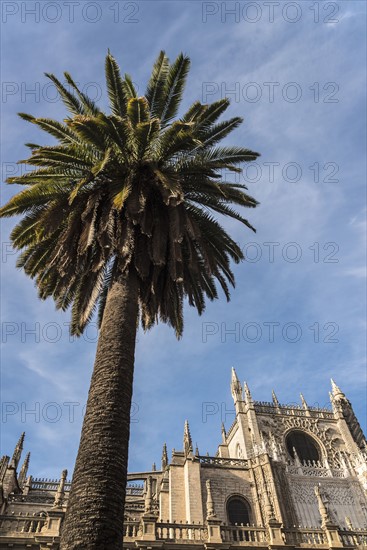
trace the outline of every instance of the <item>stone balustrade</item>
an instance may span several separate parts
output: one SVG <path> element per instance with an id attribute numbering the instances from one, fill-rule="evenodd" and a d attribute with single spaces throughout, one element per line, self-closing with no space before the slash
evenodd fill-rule
<path id="1" fill-rule="evenodd" d="M 328 547 L 327 539 L 325 534 L 323 530 L 319 529 L 306 528 L 298 527 L 300 528 L 289 530 L 284 530 L 285 538 L 288 544 L 296 546 L 305 545 L 323 547 Z"/>
<path id="2" fill-rule="evenodd" d="M 140 521 L 125 521 L 124 524 L 124 540 L 134 539 L 134 540 L 138 537 L 139 533 L 140 525 Z"/>
<path id="3" fill-rule="evenodd" d="M 352 547 L 367 548 L 367 529 L 356 529 L 352 531 L 345 529 L 340 531 L 339 532 L 339 536 L 344 547 Z"/>
<path id="4" fill-rule="evenodd" d="M 322 418 L 333 419 L 334 415 L 332 411 L 326 408 L 308 407 L 308 409 L 303 408 L 303 406 L 295 404 L 293 405 L 285 405 L 281 404 L 277 407 L 274 403 L 266 402 L 255 401 L 254 404 L 256 412 L 260 413 L 279 414 L 290 416 L 298 416 L 316 418 Z"/>
<path id="5" fill-rule="evenodd" d="M 199 543 L 208 542 L 208 531 L 206 526 L 201 524 L 187 523 L 173 523 L 161 521 L 156 523 L 156 540 L 168 540 L 171 542 L 175 542 L 190 541 L 190 543 L 201 542 Z"/>
<path id="6" fill-rule="evenodd" d="M 36 478 L 32 478 L 30 489 L 35 490 L 56 491 L 59 485 L 60 481 L 56 479 Z M 66 481 L 64 485 L 64 491 L 69 493 L 71 485 L 71 481 Z"/>
<path id="7" fill-rule="evenodd" d="M 234 467 L 248 468 L 248 460 L 244 459 L 230 458 L 215 457 L 205 456 L 198 456 L 200 463 L 204 465 L 211 465 L 229 467 L 233 468 Z"/>
<path id="8" fill-rule="evenodd" d="M 223 542 L 233 543 L 252 546 L 258 544 L 263 546 L 268 540 L 268 535 L 267 531 L 264 527 L 246 526 L 242 525 L 238 526 L 221 526 L 220 530 L 221 536 Z"/>
<path id="9" fill-rule="evenodd" d="M 164 541 L 170 544 L 176 544 L 202 545 L 211 541 L 210 540 L 207 524 L 158 521 L 156 517 L 149 517 L 148 521 L 154 525 L 151 541 Z M 14 536 L 29 542 L 33 537 L 48 535 L 48 519 L 45 512 L 34 516 L 25 514 L 3 516 L 0 520 L 0 537 L 6 533 L 7 538 Z M 235 526 L 219 525 L 221 543 L 247 547 L 267 547 L 271 541 L 269 536 L 270 532 L 268 526 L 234 525 Z M 281 543 L 291 547 L 330 548 L 326 529 L 303 527 L 299 526 L 291 529 L 281 529 L 282 536 Z M 358 549 L 367 548 L 367 529 L 338 529 L 336 536 L 340 547 Z M 124 523 L 124 541 L 130 545 L 143 538 L 145 518 L 129 520 Z M 54 533 L 57 538 L 59 533 Z"/>
<path id="10" fill-rule="evenodd" d="M 23 515 L 20 514 L 16 515 L 3 516 L 0 520 L 0 534 L 11 533 L 40 533 L 42 529 L 46 523 L 46 516 L 40 516 Z"/>

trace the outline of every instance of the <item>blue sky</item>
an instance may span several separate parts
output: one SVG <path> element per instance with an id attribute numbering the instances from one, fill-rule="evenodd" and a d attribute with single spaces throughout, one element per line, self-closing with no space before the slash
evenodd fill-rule
<path id="1" fill-rule="evenodd" d="M 246 122 L 226 140 L 231 144 L 241 144 L 263 154 L 240 179 L 261 203 L 257 210 L 245 212 L 258 233 L 253 234 L 235 222 L 224 222 L 244 250 L 248 260 L 235 268 L 237 284 L 229 304 L 223 299 L 209 304 L 202 318 L 186 307 L 184 338 L 178 342 L 170 329 L 162 324 L 146 334 L 138 332 L 130 453 L 130 471 L 148 470 L 153 462 L 160 464 L 162 444 L 167 441 L 168 450 L 181 449 L 184 420 L 189 419 L 192 436 L 201 453 L 214 454 L 219 443 L 221 420 L 229 427 L 234 417 L 229 387 L 231 366 L 235 366 L 241 381 L 247 380 L 255 400 L 270 400 L 273 387 L 282 403 L 299 403 L 301 391 L 310 405 L 327 406 L 331 376 L 342 387 L 366 430 L 366 354 L 365 235 L 366 231 L 365 160 L 365 3 L 361 1 L 320 2 L 215 2 L 115 1 L 91 2 L 82 0 L 77 3 L 49 2 L 2 2 L 2 180 L 20 167 L 14 163 L 28 154 L 23 143 L 48 139 L 15 115 L 21 111 L 57 119 L 65 118 L 65 111 L 43 73 L 52 72 L 60 77 L 66 69 L 83 88 L 107 106 L 103 70 L 107 48 L 143 92 L 152 65 L 161 48 L 173 59 L 182 50 L 193 60 L 182 109 L 197 99 L 210 103 L 226 95 L 233 100 L 227 116 L 243 116 Z M 14 219 L 2 222 L 1 294 L 2 302 L 2 392 L 1 447 L 9 455 L 22 431 L 26 431 L 26 449 L 32 451 L 30 473 L 39 477 L 57 477 L 63 468 L 73 469 L 96 345 L 96 331 L 93 325 L 80 340 L 71 342 L 67 329 L 69 314 L 56 312 L 52 301 L 40 302 L 32 282 L 16 268 L 8 237 Z M 2 185 L 2 204 L 17 190 L 13 187 Z"/>

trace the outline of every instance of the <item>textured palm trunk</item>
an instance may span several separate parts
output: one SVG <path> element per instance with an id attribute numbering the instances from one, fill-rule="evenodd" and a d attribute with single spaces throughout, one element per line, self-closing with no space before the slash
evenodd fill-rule
<path id="1" fill-rule="evenodd" d="M 130 429 L 130 411 L 131 405 L 138 306 L 138 291 L 136 277 L 120 275 L 112 284 L 108 296 L 98 343 L 96 356 L 82 432 L 72 483 L 71 491 L 61 536 L 61 550 L 121 550 L 123 533 L 123 515 L 127 474 L 128 448 Z"/>

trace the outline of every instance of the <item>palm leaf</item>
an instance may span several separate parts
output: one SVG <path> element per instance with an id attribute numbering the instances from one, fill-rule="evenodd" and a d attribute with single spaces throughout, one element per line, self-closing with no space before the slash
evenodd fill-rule
<path id="1" fill-rule="evenodd" d="M 73 115 L 84 114 L 88 114 L 83 106 L 76 97 L 67 90 L 63 85 L 54 75 L 49 73 L 45 73 L 45 76 L 49 78 L 54 84 L 56 88 L 60 95 L 63 102 L 67 108 Z"/>
<path id="2" fill-rule="evenodd" d="M 126 113 L 126 99 L 124 87 L 119 68 L 113 56 L 109 53 L 107 54 L 105 64 L 105 69 L 107 89 L 111 110 L 114 115 L 123 117 Z"/>
<path id="3" fill-rule="evenodd" d="M 161 51 L 153 67 L 153 70 L 147 86 L 145 97 L 146 97 L 150 107 L 151 116 L 159 118 L 162 112 L 163 107 L 162 103 L 164 98 L 163 91 L 166 84 L 166 81 L 169 69 L 169 61 L 164 51 Z"/>
<path id="4" fill-rule="evenodd" d="M 68 72 L 64 72 L 65 80 L 70 84 L 77 94 L 79 98 L 80 102 L 83 107 L 85 114 L 96 116 L 100 111 L 100 110 L 93 100 L 92 100 L 85 94 L 81 91 L 73 80 L 71 76 Z"/>
<path id="5" fill-rule="evenodd" d="M 127 74 L 124 75 L 124 79 L 122 82 L 123 89 L 127 100 L 138 97 L 137 96 L 137 92 L 132 81 L 131 77 Z"/>
<path id="6" fill-rule="evenodd" d="M 162 94 L 163 98 L 161 112 L 156 115 L 160 116 L 162 125 L 167 124 L 177 113 L 182 97 L 190 64 L 190 59 L 182 54 L 180 54 L 170 68 L 167 75 L 163 93 Z"/>

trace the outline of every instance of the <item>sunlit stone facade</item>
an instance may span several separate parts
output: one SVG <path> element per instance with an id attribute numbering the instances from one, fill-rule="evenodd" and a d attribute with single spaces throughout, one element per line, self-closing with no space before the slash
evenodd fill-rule
<path id="1" fill-rule="evenodd" d="M 182 545 L 191 550 L 195 548 L 214 548 L 226 550 L 237 547 L 258 548 L 367 548 L 367 486 L 366 441 L 349 401 L 332 380 L 331 409 L 310 407 L 301 395 L 302 406 L 280 405 L 274 392 L 270 403 L 254 401 L 247 385 L 242 386 L 233 369 L 231 384 L 236 416 L 232 426 L 227 430 L 222 426 L 221 441 L 215 456 L 202 456 L 193 448 L 188 422 L 184 427 L 183 451 L 173 451 L 170 461 L 164 445 L 161 468 L 147 472 L 129 473 L 125 514 L 125 535 L 123 543 L 125 548 L 171 548 Z M 67 504 L 70 485 L 63 470 L 60 480 L 41 480 L 28 475 L 29 453 L 21 466 L 20 461 L 24 443 L 23 433 L 11 458 L 5 455 L 0 462 L 1 492 L 0 549 L 58 549 L 60 528 Z"/>

